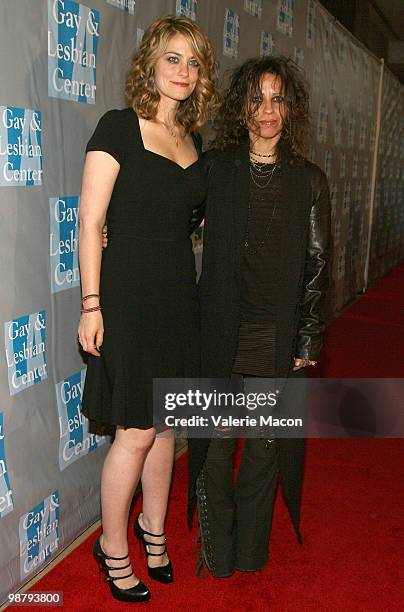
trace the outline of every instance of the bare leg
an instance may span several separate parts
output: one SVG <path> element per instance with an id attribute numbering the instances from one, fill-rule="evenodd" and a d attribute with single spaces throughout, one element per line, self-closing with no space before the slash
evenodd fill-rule
<path id="1" fill-rule="evenodd" d="M 164 526 L 173 465 L 175 441 L 173 432 L 166 431 L 161 434 L 157 435 L 153 445 L 149 452 L 145 461 L 141 478 L 142 482 L 143 498 L 143 512 L 140 517 L 139 521 L 142 528 L 149 532 L 157 534 L 162 534 L 165 530 Z M 150 556 L 148 559 L 148 566 L 155 567 L 168 564 L 168 558 L 165 553 L 163 556 L 157 557 Z M 164 538 L 153 538 L 147 534 L 146 539 L 156 544 L 164 542 Z M 164 547 L 154 546 L 150 548 L 150 552 L 159 553 L 164 551 Z"/>
<path id="2" fill-rule="evenodd" d="M 127 534 L 129 509 L 135 489 L 140 478 L 147 454 L 153 443 L 155 436 L 154 428 L 144 430 L 132 428 L 126 430 L 119 426 L 116 431 L 116 436 L 105 460 L 102 473 L 101 486 L 101 497 L 103 533 L 100 543 L 105 553 L 110 556 L 121 557 L 128 554 L 128 547 Z M 120 580 L 115 583 L 118 588 L 125 589 L 135 586 L 139 580 L 134 575 L 128 578 Z M 126 565 L 130 558 L 120 561 L 107 560 L 107 564 L 112 567 Z M 124 576 L 130 573 L 130 568 L 122 570 L 117 570 L 111 573 L 112 577 Z"/>

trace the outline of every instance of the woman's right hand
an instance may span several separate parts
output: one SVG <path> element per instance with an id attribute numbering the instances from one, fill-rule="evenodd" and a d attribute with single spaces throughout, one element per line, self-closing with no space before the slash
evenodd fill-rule
<path id="1" fill-rule="evenodd" d="M 108 244 L 108 230 L 107 225 L 104 225 L 102 231 L 102 248 L 105 249 L 107 248 Z"/>
<path id="2" fill-rule="evenodd" d="M 84 351 L 98 357 L 100 356 L 100 348 L 103 342 L 104 331 L 103 318 L 100 310 L 89 313 L 82 313 L 78 328 L 78 339 Z"/>

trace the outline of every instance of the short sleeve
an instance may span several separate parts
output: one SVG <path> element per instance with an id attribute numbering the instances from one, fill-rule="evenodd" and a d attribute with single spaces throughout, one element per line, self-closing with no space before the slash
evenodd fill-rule
<path id="1" fill-rule="evenodd" d="M 121 166 L 125 158 L 124 131 L 122 128 L 122 113 L 118 110 L 110 110 L 103 115 L 99 121 L 97 126 L 86 147 L 86 153 L 90 151 L 103 151 L 109 153 Z"/>

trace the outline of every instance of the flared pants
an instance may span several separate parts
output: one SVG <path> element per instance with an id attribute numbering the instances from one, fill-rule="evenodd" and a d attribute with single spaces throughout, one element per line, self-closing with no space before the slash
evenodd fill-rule
<path id="1" fill-rule="evenodd" d="M 230 576 L 236 569 L 243 571 L 254 571 L 262 568 L 268 560 L 269 552 L 269 541 L 275 495 L 278 477 L 277 455 L 275 441 L 258 438 L 246 438 L 237 479 L 233 482 L 233 464 L 235 445 L 235 438 L 216 438 L 211 441 L 205 462 L 197 482 L 198 511 L 203 558 L 212 574 L 218 577 Z"/>

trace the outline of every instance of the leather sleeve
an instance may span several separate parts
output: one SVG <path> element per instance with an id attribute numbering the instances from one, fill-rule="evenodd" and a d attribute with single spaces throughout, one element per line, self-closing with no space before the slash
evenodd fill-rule
<path id="1" fill-rule="evenodd" d="M 330 241 L 331 237 L 330 222 L 330 203 L 329 192 L 326 175 L 317 168 L 317 173 L 313 173 L 312 182 L 313 203 L 311 208 L 309 224 L 309 232 L 304 270 L 302 299 L 299 306 L 300 312 L 297 335 L 296 357 L 314 360 L 318 359 L 323 340 L 323 336 L 325 328 L 324 313 L 324 306 L 326 291 L 329 285 Z"/>

